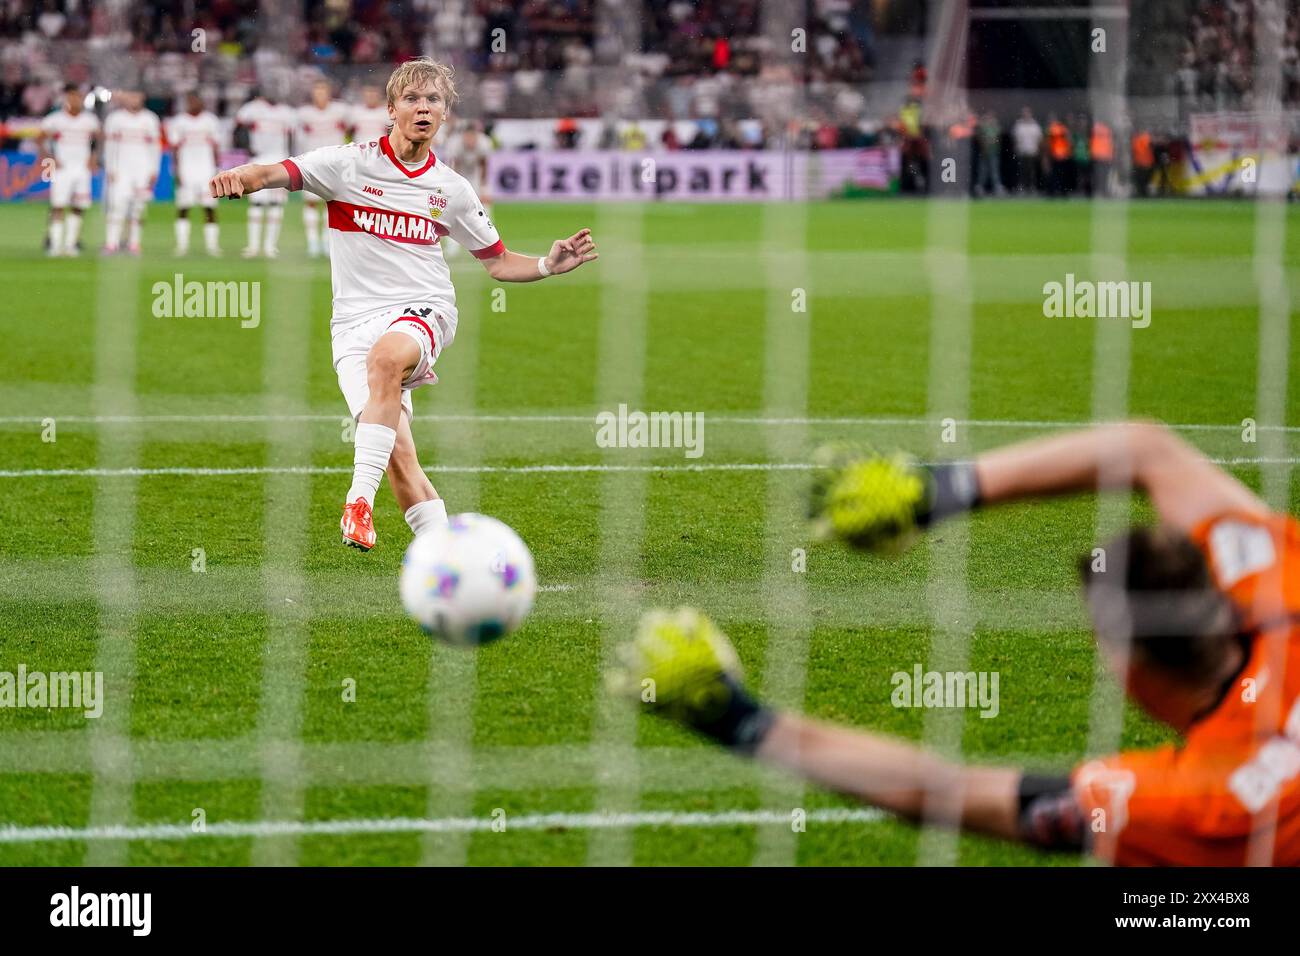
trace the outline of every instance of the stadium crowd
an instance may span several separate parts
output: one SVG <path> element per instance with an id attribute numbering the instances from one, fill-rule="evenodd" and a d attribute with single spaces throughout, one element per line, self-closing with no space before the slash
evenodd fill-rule
<path id="1" fill-rule="evenodd" d="M 745 80 L 758 76 L 764 66 L 761 6 L 758 0 L 640 0 L 632 39 L 616 35 L 631 5 L 609 0 L 413 0 L 400 3 L 295 0 L 302 12 L 268 29 L 269 6 L 250 0 L 220 0 L 202 4 L 179 0 L 114 5 L 124 12 L 111 15 L 109 6 L 82 0 L 8 0 L 0 6 L 0 36 L 6 40 L 4 62 L 21 62 L 31 74 L 26 82 L 59 85 L 50 68 L 76 55 L 54 51 L 79 40 L 90 50 L 114 49 L 143 64 L 191 53 L 201 30 L 203 51 L 218 54 L 193 67 L 203 80 L 227 85 L 243 81 L 229 61 L 266 64 L 268 46 L 295 63 L 327 69 L 398 63 L 424 52 L 421 47 L 432 41 L 443 57 L 479 81 L 485 111 L 500 115 L 539 115 L 538 110 L 595 117 L 602 110 L 600 67 L 616 66 L 634 74 L 654 107 L 709 114 L 719 101 L 736 98 Z M 810 84 L 852 84 L 870 81 L 874 59 L 871 5 L 867 0 L 812 0 L 808 7 L 806 63 L 798 80 Z"/>
<path id="2" fill-rule="evenodd" d="M 1290 0 L 1280 3 L 1273 0 L 1200 0 L 1189 19 L 1175 77 L 1176 91 L 1184 112 L 1251 108 L 1255 85 L 1257 31 L 1262 17 L 1275 16 L 1281 29 L 1281 97 L 1286 105 L 1300 104 L 1300 1 Z"/>
<path id="3" fill-rule="evenodd" d="M 354 102 L 372 70 L 416 56 L 431 41 L 458 67 L 466 110 L 487 124 L 508 117 L 563 117 L 536 147 L 618 149 L 833 149 L 897 146 L 902 156 L 901 185 L 905 191 L 929 191 L 932 155 L 969 155 L 971 194 L 1109 195 L 1131 184 L 1137 194 L 1170 192 L 1169 173 L 1187 142 L 1171 130 L 1114 130 L 1084 115 L 1023 111 L 1013 115 L 924 116 L 926 67 L 913 63 L 905 102 L 888 116 L 869 110 L 864 92 L 878 64 L 871 3 L 866 0 L 809 0 L 807 55 L 794 72 L 769 63 L 760 0 L 638 0 L 639 18 L 621 35 L 620 0 L 411 0 L 405 2 L 294 0 L 301 10 L 268 50 L 267 8 L 252 0 L 176 0 L 108 5 L 82 0 L 2 0 L 0 9 L 0 148 L 18 148 L 24 118 L 28 127 L 55 107 L 64 83 L 113 85 L 94 68 L 106 51 L 137 66 L 149 109 L 165 117 L 179 110 L 183 91 L 198 90 L 212 113 L 228 121 L 269 75 L 276 76 L 281 98 L 297 104 L 318 77 L 331 78 L 336 91 Z M 1181 99 L 1203 108 L 1230 106 L 1249 97 L 1258 4 L 1252 0 L 1203 0 L 1188 10 L 1186 43 L 1176 81 Z M 1288 2 L 1284 64 L 1287 98 L 1300 97 L 1299 0 Z M 781 109 L 783 90 L 798 86 L 800 110 Z M 649 136 L 633 117 L 671 121 Z M 609 90 L 611 68 L 626 79 L 626 89 Z M 192 56 L 197 29 L 208 56 Z M 602 116 L 598 127 L 577 121 Z"/>

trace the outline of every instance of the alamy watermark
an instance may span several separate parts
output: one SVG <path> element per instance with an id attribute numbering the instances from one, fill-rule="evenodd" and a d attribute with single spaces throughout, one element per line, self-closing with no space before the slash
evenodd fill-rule
<path id="1" fill-rule="evenodd" d="M 916 663 L 911 673 L 897 670 L 891 677 L 892 686 L 891 703 L 895 708 L 961 708 L 978 709 L 980 718 L 993 718 L 999 714 L 999 672 L 959 672 L 924 671 L 921 663 Z"/>
<path id="2" fill-rule="evenodd" d="M 1151 282 L 1076 280 L 1074 273 L 1066 273 L 1065 282 L 1048 281 L 1043 287 L 1043 316 L 1050 318 L 1121 318 L 1131 320 L 1132 328 L 1146 328 L 1151 323 Z"/>
<path id="3" fill-rule="evenodd" d="M 211 318 L 215 319 L 238 318 L 242 328 L 257 328 L 260 324 L 260 281 L 186 281 L 182 273 L 175 273 L 171 283 L 164 281 L 155 282 L 151 289 L 153 296 L 152 314 L 159 318 Z"/>
<path id="4" fill-rule="evenodd" d="M 134 936 L 148 936 L 151 931 L 151 914 L 152 894 L 148 892 L 81 892 L 79 885 L 72 885 L 68 892 L 53 894 L 50 899 L 51 910 L 49 921 L 52 927 L 110 927 L 129 928 Z"/>
<path id="5" fill-rule="evenodd" d="M 683 448 L 686 459 L 697 459 L 702 456 L 704 447 L 704 414 L 700 412 L 645 412 L 637 410 L 629 411 L 627 404 L 619 404 L 617 413 L 605 410 L 596 415 L 597 432 L 596 443 L 600 448 Z"/>
<path id="6" fill-rule="evenodd" d="M 16 672 L 0 671 L 0 708 L 33 709 L 82 709 L 86 718 L 95 719 L 103 715 L 103 672 L 54 672 L 28 671 L 25 665 L 20 664 Z"/>

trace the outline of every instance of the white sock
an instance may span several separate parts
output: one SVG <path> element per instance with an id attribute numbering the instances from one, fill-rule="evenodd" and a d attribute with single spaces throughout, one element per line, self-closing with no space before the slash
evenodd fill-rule
<path id="1" fill-rule="evenodd" d="M 255 205 L 250 205 L 248 212 L 247 228 L 248 232 L 248 248 L 255 253 L 261 249 L 261 232 L 264 215 L 263 207 Z"/>
<path id="2" fill-rule="evenodd" d="M 64 238 L 64 247 L 66 252 L 75 252 L 82 222 L 82 215 L 78 213 L 69 213 L 65 220 L 66 230 Z"/>
<path id="3" fill-rule="evenodd" d="M 141 222 L 140 218 L 132 217 L 129 223 L 128 242 L 129 247 L 139 247 L 141 236 Z"/>
<path id="4" fill-rule="evenodd" d="M 354 480 L 346 498 L 347 504 L 363 498 L 373 506 L 374 498 L 388 465 L 395 444 L 396 434 L 394 429 L 376 423 L 359 423 L 354 434 Z"/>
<path id="5" fill-rule="evenodd" d="M 320 212 L 317 206 L 310 204 L 304 204 L 303 218 L 309 253 L 316 254 L 320 248 L 319 226 L 320 222 Z"/>
<path id="6" fill-rule="evenodd" d="M 187 252 L 189 246 L 191 227 L 188 217 L 184 219 L 178 218 L 175 222 L 175 235 L 177 252 L 183 254 Z"/>
<path id="7" fill-rule="evenodd" d="M 273 206 L 268 209 L 267 214 L 265 241 L 265 248 L 269 252 L 277 249 L 277 244 L 283 217 L 283 206 Z"/>
<path id="8" fill-rule="evenodd" d="M 124 217 L 119 214 L 113 214 L 108 217 L 106 228 L 106 235 L 105 246 L 111 250 L 116 250 L 120 245 L 124 222 Z"/>
<path id="9" fill-rule="evenodd" d="M 219 252 L 219 228 L 217 222 L 210 222 L 204 224 L 203 232 L 206 248 L 208 252 L 215 253 Z"/>
<path id="10" fill-rule="evenodd" d="M 440 497 L 418 503 L 405 511 L 405 520 L 412 531 L 417 537 L 426 532 L 448 524 L 448 518 L 444 501 Z"/>
<path id="11" fill-rule="evenodd" d="M 65 223 L 64 219 L 50 220 L 48 231 L 48 235 L 51 255 L 60 255 L 64 249 L 64 245 Z"/>

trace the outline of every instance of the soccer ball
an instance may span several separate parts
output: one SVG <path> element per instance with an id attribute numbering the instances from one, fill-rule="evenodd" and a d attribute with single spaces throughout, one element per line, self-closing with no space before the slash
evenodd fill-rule
<path id="1" fill-rule="evenodd" d="M 405 552 L 400 579 L 400 594 L 405 610 L 425 632 L 450 644 L 474 646 L 491 642 L 515 630 L 531 610 L 537 590 L 532 554 L 515 531 L 496 518 L 474 513 L 452 515 L 447 525 L 417 537 Z"/>

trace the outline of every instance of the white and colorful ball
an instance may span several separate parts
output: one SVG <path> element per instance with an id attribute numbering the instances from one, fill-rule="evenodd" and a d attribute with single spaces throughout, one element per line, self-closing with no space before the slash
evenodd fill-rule
<path id="1" fill-rule="evenodd" d="M 536 594 L 536 578 L 532 556 L 526 544 L 512 528 L 495 518 L 474 513 L 452 515 L 447 525 L 415 538 L 405 553 L 400 578 L 400 594 L 405 611 L 428 633 L 450 644 L 475 646 L 488 643 L 515 631 L 530 611 Z"/>

